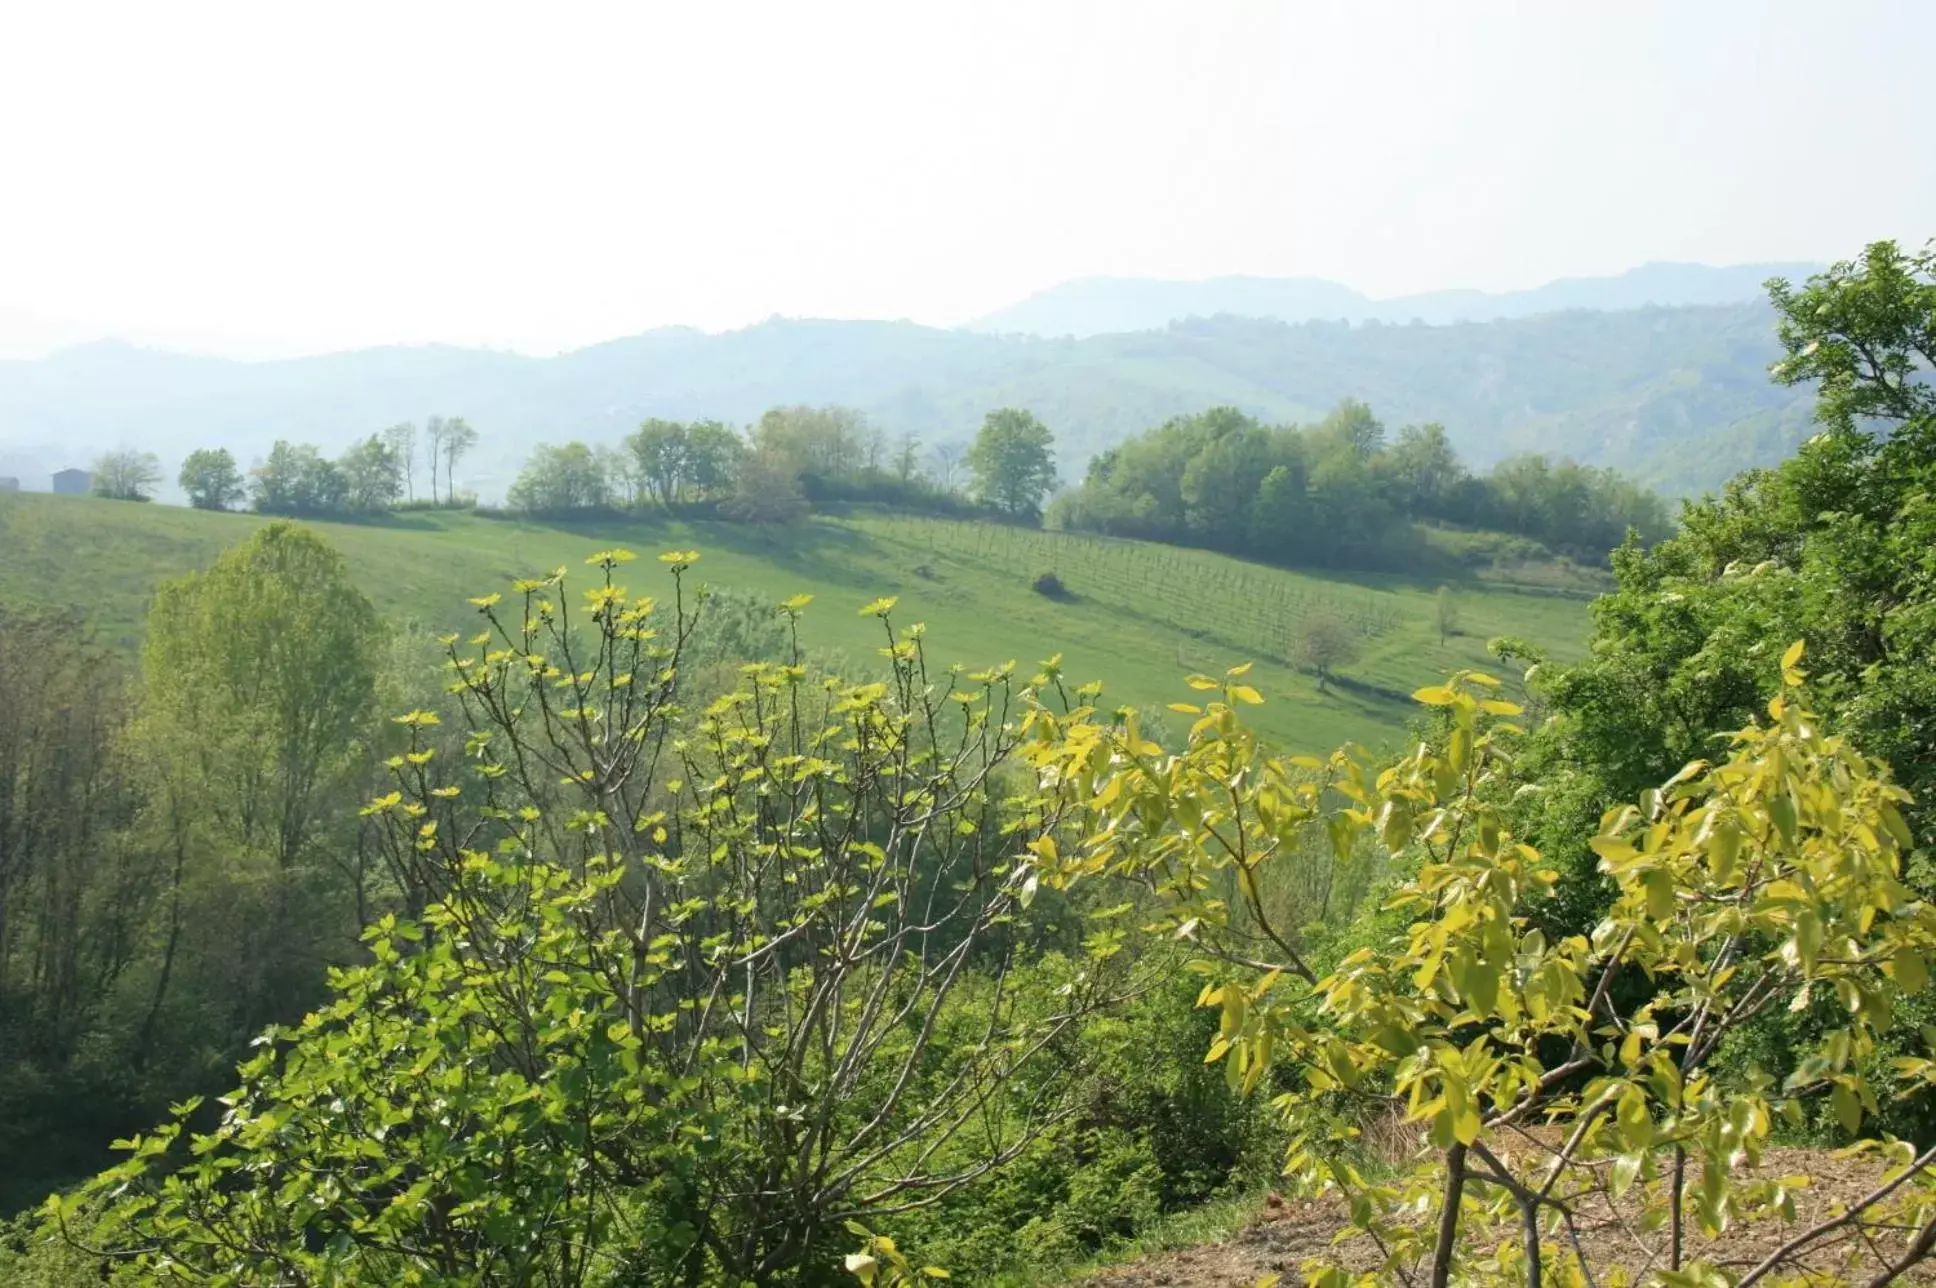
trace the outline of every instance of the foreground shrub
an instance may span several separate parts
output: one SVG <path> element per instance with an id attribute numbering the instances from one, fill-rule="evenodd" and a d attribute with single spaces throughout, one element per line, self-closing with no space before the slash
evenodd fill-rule
<path id="1" fill-rule="evenodd" d="M 435 712 L 402 716 L 412 745 L 390 762 L 395 789 L 369 805 L 402 897 L 366 934 L 369 962 L 333 974 L 332 1000 L 293 1029 L 268 1032 L 212 1127 L 192 1102 L 84 1190 L 50 1205 L 54 1222 L 138 1282 L 528 1284 L 813 1282 L 839 1273 L 850 1221 L 874 1222 L 939 1202 L 987 1176 L 1079 1109 L 1081 1029 L 1128 981 L 1121 934 L 1058 934 L 1024 915 L 1067 807 L 1011 768 L 1031 711 L 1060 688 L 1051 670 L 1024 684 L 1007 670 L 930 675 L 917 630 L 896 632 L 877 602 L 889 665 L 883 680 L 857 686 L 815 678 L 799 655 L 746 667 L 742 686 L 692 712 L 677 681 L 696 618 L 682 580 L 693 555 L 670 555 L 670 604 L 630 595 L 615 579 L 629 555 L 611 551 L 578 608 L 557 575 L 476 600 L 484 630 L 448 650 L 465 739 L 462 764 L 434 750 Z"/>
<path id="2" fill-rule="evenodd" d="M 1697 761 L 1605 819 L 1593 845 L 1619 894 L 1593 934 L 1549 940 L 1528 918 L 1557 877 L 1510 829 L 1516 708 L 1485 675 L 1465 674 L 1416 695 L 1443 715 L 1439 735 L 1380 773 L 1343 752 L 1324 762 L 1268 756 L 1235 714 L 1256 697 L 1237 673 L 1196 683 L 1217 692 L 1174 759 L 1124 731 L 1072 723 L 1030 747 L 1041 771 L 1089 808 L 1083 843 L 1062 853 L 1054 879 L 1065 886 L 1110 876 L 1138 884 L 1173 938 L 1196 944 L 1220 1029 L 1207 1054 L 1242 1092 L 1284 1067 L 1300 1085 L 1278 1103 L 1294 1135 L 1288 1171 L 1310 1190 L 1339 1193 L 1386 1279 L 1412 1283 L 1604 1282 L 1644 1264 L 1667 1284 L 1788 1282 L 1807 1265 L 1811 1283 L 1846 1283 L 1815 1256 L 1860 1238 L 1873 1250 L 1863 1281 L 1884 1284 L 1936 1250 L 1936 1151 L 1869 1137 L 1889 1172 L 1840 1217 L 1787 1237 L 1750 1268 L 1703 1261 L 1698 1240 L 1739 1221 L 1793 1214 L 1783 1182 L 1743 1179 L 1779 1122 L 1802 1122 L 1806 1104 L 1824 1099 L 1854 1141 L 1889 1091 L 1863 1071 L 1900 998 L 1923 989 L 1936 945 L 1936 913 L 1901 878 L 1910 839 L 1887 768 L 1826 733 L 1801 703 L 1800 644 L 1788 651 L 1766 724 L 1735 733 L 1723 761 Z M 1366 831 L 1414 865 L 1390 905 L 1410 920 L 1320 975 L 1260 896 L 1274 863 L 1305 828 L 1328 836 L 1341 854 Z M 1757 1016 L 1833 998 L 1839 1020 L 1819 1030 L 1784 1083 L 1715 1060 L 1718 1049 Z M 1636 1253 L 1627 1267 L 1584 1264 L 1576 1220 L 1601 1195 L 1634 1204 Z M 1364 1167 L 1357 1130 L 1394 1109 L 1420 1128 L 1418 1148 L 1394 1176 Z M 1918 1055 L 1895 1065 L 1902 1095 L 1929 1095 L 1936 1064 Z M 1315 1265 L 1312 1284 L 1355 1283 L 1341 1266 Z"/>

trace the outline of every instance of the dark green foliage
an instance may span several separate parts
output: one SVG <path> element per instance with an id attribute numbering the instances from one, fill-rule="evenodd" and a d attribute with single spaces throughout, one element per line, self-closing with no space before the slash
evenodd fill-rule
<path id="1" fill-rule="evenodd" d="M 310 533 L 275 523 L 201 572 L 158 588 L 139 674 L 132 682 L 90 644 L 77 618 L 9 616 L 0 626 L 0 1067 L 0 1142 L 9 1160 L 0 1202 L 10 1208 L 99 1165 L 103 1145 L 220 1074 L 264 1022 L 295 1019 L 319 994 L 324 966 L 352 954 L 371 877 L 358 846 L 355 802 L 368 776 L 366 743 L 373 735 L 378 640 L 373 610 L 349 584 L 339 558 Z"/>
<path id="2" fill-rule="evenodd" d="M 1086 1033 L 1081 1113 L 1004 1169 L 988 1185 L 896 1224 L 900 1240 L 924 1260 L 947 1267 L 957 1282 L 989 1282 L 1002 1273 L 1045 1276 L 1147 1232 L 1155 1218 L 1261 1182 L 1277 1170 L 1280 1142 L 1260 1102 L 1230 1096 L 1221 1070 L 1205 1064 L 1201 1054 L 1215 1034 L 1215 1017 L 1192 1007 L 1201 979 L 1182 970 L 1180 958 L 1165 982 Z"/>
<path id="3" fill-rule="evenodd" d="M 1905 811 L 1919 837 L 1936 827 L 1936 591 L 1936 426 L 1927 385 L 1932 288 L 1929 256 L 1909 260 L 1881 242 L 1856 263 L 1839 265 L 1798 290 L 1780 282 L 1773 289 L 1790 358 L 1775 374 L 1784 381 L 1818 380 L 1823 419 L 1830 427 L 1779 468 L 1745 474 L 1718 497 L 1688 507 L 1678 536 L 1648 551 L 1631 545 L 1615 554 L 1616 590 L 1596 604 L 1591 658 L 1564 671 L 1542 667 L 1534 688 L 1555 719 L 1536 733 L 1526 770 L 1541 786 L 1520 805 L 1542 850 L 1559 861 L 1563 880 L 1544 915 L 1553 930 L 1584 930 L 1599 918 L 1609 892 L 1581 838 L 1608 805 L 1663 781 L 1690 760 L 1714 755 L 1716 735 L 1754 719 L 1774 693 L 1773 662 L 1789 639 L 1807 642 L 1812 689 L 1824 718 L 1867 752 L 1884 758 L 1915 798 Z M 1758 1051 L 1794 1050 L 1793 1042 L 1742 1040 Z M 1936 888 L 1928 871 L 1909 874 L 1923 890 Z"/>
<path id="4" fill-rule="evenodd" d="M 1432 559 L 1415 525 L 1427 521 L 1513 533 L 1561 553 L 1598 561 L 1634 527 L 1650 541 L 1669 531 L 1660 500 L 1613 472 L 1526 456 L 1502 462 L 1484 479 L 1468 474 L 1439 425 L 1408 426 L 1389 444 L 1382 425 L 1363 403 L 1348 400 L 1317 426 L 1270 428 L 1228 406 L 1171 421 L 1096 457 L 1080 489 L 1057 502 L 1053 518 L 1064 527 L 1196 545 L 1292 566 L 1416 569 Z"/>
<path id="5" fill-rule="evenodd" d="M 1036 593 L 1052 599 L 1062 599 L 1070 597 L 1070 593 L 1056 571 L 1046 570 L 1037 573 L 1032 580 L 1031 587 Z"/>

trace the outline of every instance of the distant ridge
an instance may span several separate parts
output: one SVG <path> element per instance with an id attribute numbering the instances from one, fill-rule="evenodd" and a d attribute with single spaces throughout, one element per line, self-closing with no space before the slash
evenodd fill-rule
<path id="1" fill-rule="evenodd" d="M 1497 293 L 1456 289 L 1376 300 L 1338 282 L 1320 278 L 1235 276 L 1189 281 L 1136 278 L 1083 278 L 1057 285 L 967 324 L 967 329 L 986 333 L 1085 337 L 1102 334 L 1155 330 L 1188 318 L 1227 315 L 1275 319 L 1288 322 L 1329 321 L 1442 324 L 1496 321 L 1577 309 L 1604 310 L 1744 303 L 1762 298 L 1764 281 L 1775 275 L 1800 280 L 1824 266 L 1808 263 L 1768 263 L 1717 267 L 1687 263 L 1649 263 L 1614 276 L 1565 278 L 1525 291 Z"/>
<path id="2" fill-rule="evenodd" d="M 646 416 L 717 417 L 744 426 L 774 404 L 839 402 L 861 409 L 893 442 L 910 433 L 928 447 L 966 442 L 991 407 L 1028 407 L 1054 429 L 1064 479 L 1079 480 L 1092 455 L 1175 416 L 1226 403 L 1275 423 L 1314 421 L 1345 397 L 1366 399 L 1389 426 L 1439 420 L 1467 461 L 1479 467 L 1528 449 L 1627 470 L 1675 495 L 1702 491 L 1742 468 L 1781 460 L 1810 430 L 1811 391 L 1772 385 L 1767 366 L 1781 354 L 1766 302 L 1671 308 L 1557 311 L 1526 318 L 1436 326 L 1351 326 L 1228 316 L 1071 340 L 1000 336 L 890 322 L 777 320 L 722 335 L 664 329 L 546 358 L 445 346 L 393 347 L 258 363 L 179 355 L 118 343 L 80 345 L 40 361 L 0 361 L 0 472 L 43 490 L 49 474 L 117 446 L 158 452 L 167 480 L 192 448 L 226 445 L 246 469 L 282 437 L 311 442 L 332 454 L 391 422 L 463 414 L 484 437 L 459 470 L 459 482 L 491 500 L 502 496 L 535 443 L 576 439 L 614 445 Z"/>

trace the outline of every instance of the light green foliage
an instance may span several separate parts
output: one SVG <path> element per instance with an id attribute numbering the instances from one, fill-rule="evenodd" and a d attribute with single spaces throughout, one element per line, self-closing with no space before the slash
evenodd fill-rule
<path id="1" fill-rule="evenodd" d="M 965 459 L 973 475 L 974 493 L 982 502 L 1014 516 L 1033 516 L 1040 512 L 1042 502 L 1056 481 L 1052 432 L 1028 411 L 1006 408 L 988 413 Z"/>
<path id="2" fill-rule="evenodd" d="M 157 863 L 161 956 L 154 994 L 146 1004 L 138 1046 L 159 1039 L 170 1015 L 185 1029 L 173 1041 L 208 1026 L 211 1045 L 226 1025 L 248 1030 L 304 1004 L 315 983 L 306 956 L 333 957 L 354 941 L 361 889 L 371 880 L 355 853 L 353 800 L 373 729 L 378 626 L 373 608 L 348 582 L 342 559 L 314 534 L 284 521 L 264 527 L 209 568 L 158 587 L 142 653 L 139 713 L 126 737 L 144 793 L 141 839 Z M 184 1005 L 220 1004 L 190 1016 L 176 1014 L 180 972 L 199 976 Z"/>
<path id="3" fill-rule="evenodd" d="M 146 501 L 151 499 L 154 486 L 160 481 L 161 473 L 158 460 L 153 453 L 124 449 L 105 453 L 94 461 L 91 471 L 91 488 L 95 495 L 117 500 Z"/>
<path id="4" fill-rule="evenodd" d="M 737 689 L 695 710 L 678 682 L 697 607 L 682 575 L 696 555 L 673 552 L 666 606 L 620 586 L 627 553 L 608 551 L 582 593 L 554 574 L 477 600 L 481 632 L 449 643 L 463 754 L 438 751 L 439 716 L 421 709 L 398 719 L 411 744 L 388 762 L 393 786 L 367 806 L 404 899 L 367 932 L 368 962 L 334 972 L 330 1001 L 296 1028 L 272 1033 L 216 1127 L 190 1129 L 192 1110 L 130 1145 L 130 1159 L 51 1211 L 57 1221 L 98 1220 L 87 1234 L 136 1283 L 162 1274 L 194 1282 L 626 1283 L 738 1284 L 837 1262 L 841 1224 L 933 1203 L 979 1181 L 1073 1111 L 1072 1052 L 1087 1016 L 1133 983 L 1121 931 L 1104 925 L 1073 954 L 1027 950 L 1036 856 L 1052 853 L 1065 808 L 1010 769 L 1039 700 L 1066 700 L 1053 666 L 1024 683 L 1008 669 L 930 671 L 918 628 L 893 629 L 890 598 L 865 608 L 888 665 L 883 679 L 856 686 L 814 675 L 800 658 L 750 665 Z"/>
<path id="5" fill-rule="evenodd" d="M 226 448 L 209 449 L 203 448 L 193 452 L 185 459 L 178 476 L 178 484 L 196 509 L 217 511 L 226 510 L 240 503 L 246 497 L 246 488 L 233 456 Z"/>
<path id="6" fill-rule="evenodd" d="M 593 450 L 582 442 L 571 442 L 561 446 L 539 445 L 508 492 L 507 501 L 511 508 L 533 514 L 562 515 L 577 510 L 601 509 L 612 503 L 611 483 L 604 464 Z"/>
<path id="7" fill-rule="evenodd" d="M 1825 1097 L 1845 1130 L 1857 1134 L 1888 1094 L 1927 1095 L 1936 1063 L 1904 1060 L 1894 1087 L 1864 1071 L 1900 997 L 1923 987 L 1936 945 L 1936 911 L 1904 883 L 1906 793 L 1801 705 L 1800 644 L 1781 658 L 1782 687 L 1762 725 L 1736 731 L 1716 762 L 1695 761 L 1603 821 L 1593 845 L 1618 896 L 1593 933 L 1548 939 L 1530 917 L 1558 875 L 1512 829 L 1516 706 L 1488 676 L 1466 672 L 1415 695 L 1443 715 L 1439 735 L 1381 772 L 1347 751 L 1322 761 L 1264 756 L 1237 713 L 1257 699 L 1241 672 L 1197 682 L 1214 695 L 1173 760 L 1128 731 L 1064 724 L 1032 746 L 1039 767 L 1092 813 L 1051 873 L 1064 886 L 1117 877 L 1143 886 L 1158 929 L 1198 947 L 1207 981 L 1200 999 L 1222 1022 L 1208 1054 L 1238 1091 L 1252 1091 L 1273 1068 L 1294 1067 L 1300 1085 L 1277 1102 L 1294 1134 L 1288 1169 L 1301 1184 L 1346 1198 L 1354 1227 L 1378 1248 L 1387 1275 L 1411 1274 L 1419 1283 L 1540 1281 L 1541 1263 L 1558 1283 L 1606 1282 L 1611 1266 L 1581 1266 L 1574 1205 L 1609 1181 L 1639 1204 L 1662 1283 L 1770 1282 L 1834 1229 L 1809 1232 L 1736 1279 L 1703 1262 L 1695 1233 L 1793 1212 L 1782 1182 L 1743 1178 L 1777 1125 Z M 1389 903 L 1412 920 L 1321 973 L 1261 897 L 1270 875 L 1313 830 L 1343 853 L 1364 833 L 1416 865 Z M 1888 1243 L 1887 1258 L 1922 1259 L 1936 1242 L 1936 1152 L 1880 1145 L 1909 1182 L 1876 1193 L 1848 1218 L 1875 1238 L 1906 1223 L 1913 1237 Z M 1784 1082 L 1716 1063 L 1716 1050 L 1756 1016 L 1809 1004 L 1833 998 L 1835 1011 Z M 1360 1124 L 1396 1111 L 1423 1131 L 1417 1154 L 1393 1177 L 1367 1171 L 1354 1143 Z M 1554 1143 L 1529 1149 L 1516 1127 L 1551 1123 Z M 1308 1282 L 1344 1285 L 1350 1277 L 1318 1267 Z"/>
<path id="8" fill-rule="evenodd" d="M 1581 599 L 1476 582 L 1462 586 L 1463 633 L 1437 649 L 1431 586 L 1383 576 L 1313 577 L 1194 550 L 1013 526 L 862 514 L 775 529 L 699 519 L 599 516 L 600 540 L 706 549 L 705 579 L 773 603 L 802 590 L 838 604 L 885 591 L 899 595 L 903 612 L 928 623 L 947 661 L 1062 652 L 1078 673 L 1106 677 L 1108 699 L 1156 711 L 1179 694 L 1178 673 L 1257 659 L 1256 683 L 1275 700 L 1260 711 L 1261 728 L 1285 746 L 1319 750 L 1349 739 L 1382 746 L 1401 736 L 1413 713 L 1406 694 L 1450 667 L 1487 665 L 1486 640 L 1499 634 L 1527 638 L 1558 660 L 1576 659 L 1589 622 Z M 107 642 L 132 649 L 156 582 L 208 562 L 262 523 L 253 516 L 197 513 L 171 507 L 60 505 L 56 497 L 24 494 L 0 499 L 0 516 L 9 516 L 7 558 L 0 561 L 0 599 L 88 606 L 89 621 Z M 555 567 L 574 559 L 587 543 L 583 530 L 543 521 L 511 522 L 447 512 L 422 512 L 406 527 L 324 522 L 315 526 L 343 555 L 356 585 L 391 620 L 441 625 L 462 609 L 462 591 L 517 569 Z M 1327 604 L 1358 626 L 1364 648 L 1345 674 L 1364 686 L 1319 697 L 1313 680 L 1282 659 L 1296 620 Z M 842 614 L 817 614 L 803 628 L 812 652 L 871 658 L 875 644 L 865 622 Z M 1027 591 L 1028 572 L 1053 567 L 1073 597 L 1052 601 Z"/>
<path id="9" fill-rule="evenodd" d="M 848 1222 L 848 1230 L 861 1241 L 859 1250 L 844 1257 L 844 1269 L 867 1288 L 913 1288 L 917 1285 L 950 1278 L 946 1271 L 930 1265 L 917 1270 L 891 1237 L 875 1234 L 857 1222 Z"/>

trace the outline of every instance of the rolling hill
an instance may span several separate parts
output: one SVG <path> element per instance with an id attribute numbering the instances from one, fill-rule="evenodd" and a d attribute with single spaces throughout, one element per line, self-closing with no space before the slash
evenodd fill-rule
<path id="1" fill-rule="evenodd" d="M 444 347 L 380 349 L 252 363 L 168 354 L 105 341 L 31 362 L 0 362 L 0 473 L 43 488 L 48 474 L 120 445 L 156 451 L 168 476 L 194 447 L 227 445 L 246 466 L 280 437 L 314 442 L 330 453 L 388 424 L 438 413 L 465 415 L 484 437 L 459 479 L 488 500 L 501 496 L 534 443 L 575 439 L 613 444 L 644 416 L 715 417 L 746 424 L 777 403 L 838 402 L 861 408 L 891 437 L 912 433 L 928 444 L 965 441 L 991 407 L 1026 406 L 1056 430 L 1064 478 L 1078 478 L 1092 454 L 1170 417 L 1226 403 L 1271 420 L 1314 420 L 1346 396 L 1367 400 L 1388 424 L 1439 420 L 1467 461 L 1480 467 L 1524 449 L 1622 468 L 1673 495 L 1710 489 L 1741 467 L 1781 460 L 1810 428 L 1808 396 L 1770 385 L 1765 370 L 1777 351 L 1765 304 L 1589 311 L 1444 326 L 1284 322 L 1231 316 L 1187 321 L 1159 330 L 1056 340 L 941 330 L 896 322 L 775 321 L 718 336 L 680 329 L 651 332 L 549 358 Z"/>
<path id="2" fill-rule="evenodd" d="M 1563 659 L 1579 655 L 1588 626 L 1581 599 L 1473 583 L 1460 589 L 1460 632 L 1441 644 L 1434 622 L 1434 586 L 1390 577 L 1318 577 L 1160 545 L 898 516 L 821 519 L 795 529 L 769 530 L 722 523 L 615 521 L 565 527 L 435 512 L 400 515 L 382 524 L 315 524 L 347 559 L 358 582 L 388 618 L 436 633 L 466 629 L 476 619 L 464 600 L 522 576 L 581 566 L 589 553 L 619 543 L 645 555 L 666 549 L 699 549 L 698 579 L 777 602 L 798 593 L 814 594 L 802 639 L 821 658 L 848 670 L 872 666 L 882 641 L 880 622 L 856 611 L 879 595 L 898 595 L 897 621 L 928 623 L 930 659 L 979 667 L 1013 659 L 1024 666 L 1061 652 L 1072 680 L 1104 680 L 1106 701 L 1154 710 L 1190 696 L 1181 676 L 1255 661 L 1255 684 L 1269 698 L 1256 723 L 1287 746 L 1322 751 L 1348 739 L 1379 745 L 1399 736 L 1417 711 L 1406 695 L 1452 668 L 1493 665 L 1483 646 L 1489 636 L 1508 634 L 1536 641 Z M 156 582 L 206 564 L 263 521 L 256 516 L 19 493 L 0 497 L 0 606 L 75 606 L 106 642 L 131 649 Z M 1283 661 L 1289 633 L 1303 614 L 1321 608 L 1350 624 L 1362 651 L 1327 693 Z M 1055 600 L 1031 591 L 1033 575 L 1046 567 L 1056 571 L 1071 593 Z M 654 565 L 641 563 L 638 583 L 659 575 Z"/>

